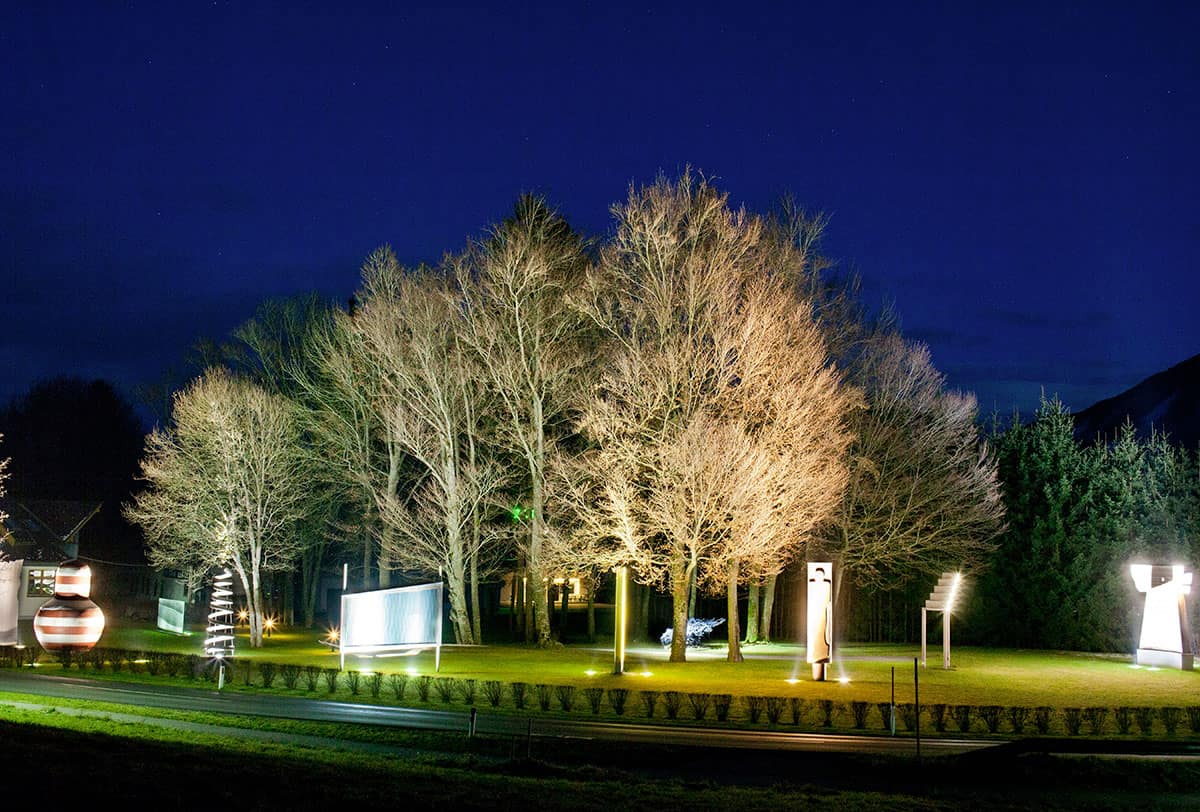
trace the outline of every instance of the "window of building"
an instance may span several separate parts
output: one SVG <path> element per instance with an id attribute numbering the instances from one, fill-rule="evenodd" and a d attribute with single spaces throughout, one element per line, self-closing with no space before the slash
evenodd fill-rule
<path id="1" fill-rule="evenodd" d="M 54 595 L 56 569 L 31 569 L 28 574 L 27 597 L 50 597 Z"/>

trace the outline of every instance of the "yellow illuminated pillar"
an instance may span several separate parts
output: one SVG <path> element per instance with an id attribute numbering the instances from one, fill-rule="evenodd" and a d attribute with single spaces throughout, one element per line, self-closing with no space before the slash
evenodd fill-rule
<path id="1" fill-rule="evenodd" d="M 614 638 L 614 659 L 613 674 L 618 675 L 623 674 L 624 670 L 627 628 L 627 582 L 628 576 L 627 567 L 621 566 L 615 569 L 616 582 L 615 589 Z"/>

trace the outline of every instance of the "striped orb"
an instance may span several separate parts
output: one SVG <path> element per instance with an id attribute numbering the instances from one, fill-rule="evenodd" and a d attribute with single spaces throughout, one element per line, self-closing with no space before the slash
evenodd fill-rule
<path id="1" fill-rule="evenodd" d="M 70 649 L 85 650 L 92 648 L 99 640 L 105 627 L 105 619 L 102 610 L 88 598 L 56 598 L 51 599 L 38 610 L 34 618 L 34 631 L 39 644 L 47 651 Z"/>
<path id="2" fill-rule="evenodd" d="M 82 561 L 75 559 L 63 562 L 57 569 L 55 579 L 55 597 L 65 598 L 70 597 L 77 597 L 88 598 L 90 594 L 91 578 L 90 566 Z"/>
<path id="3" fill-rule="evenodd" d="M 92 648 L 102 635 L 105 625 L 105 619 L 102 610 L 89 598 L 91 582 L 91 573 L 89 565 L 77 560 L 63 562 L 57 570 L 55 582 L 55 595 L 39 608 L 34 618 L 34 631 L 39 644 L 48 651 L 65 650 L 86 650 Z"/>

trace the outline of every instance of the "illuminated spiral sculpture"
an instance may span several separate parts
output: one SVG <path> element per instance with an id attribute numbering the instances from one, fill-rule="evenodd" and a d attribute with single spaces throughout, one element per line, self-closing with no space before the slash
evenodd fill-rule
<path id="1" fill-rule="evenodd" d="M 227 567 L 215 576 L 208 618 L 207 635 L 204 645 L 205 655 L 220 659 L 233 656 L 234 644 L 233 575 Z"/>
<path id="2" fill-rule="evenodd" d="M 88 565 L 78 560 L 69 560 L 59 566 L 56 573 L 54 596 L 39 608 L 34 618 L 35 636 L 42 647 L 48 651 L 79 650 L 90 650 L 98 641 L 105 627 L 105 619 L 102 610 L 90 599 L 91 571 Z"/>

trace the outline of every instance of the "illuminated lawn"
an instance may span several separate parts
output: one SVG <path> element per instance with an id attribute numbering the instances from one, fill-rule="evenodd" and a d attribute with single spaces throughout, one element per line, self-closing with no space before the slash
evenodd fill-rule
<path id="1" fill-rule="evenodd" d="M 896 669 L 896 702 L 913 702 L 913 657 L 920 653 L 916 645 L 845 645 L 839 649 L 827 683 L 814 683 L 809 677 L 803 647 L 780 644 L 744 646 L 745 663 L 727 664 L 723 644 L 689 650 L 689 663 L 668 663 L 662 646 L 638 645 L 629 649 L 624 677 L 612 676 L 612 649 L 579 645 L 543 649 L 509 644 L 495 644 L 481 647 L 443 647 L 440 676 L 500 681 L 644 690 L 720 693 L 850 701 L 887 702 L 891 695 L 891 672 Z M 929 668 L 920 670 L 920 696 L 923 707 L 933 703 L 1014 706 L 1184 706 L 1200 704 L 1200 672 L 1133 667 L 1130 656 L 955 647 L 950 671 L 941 670 L 941 647 L 929 647 Z M 240 629 L 236 656 L 277 663 L 338 667 L 337 652 L 318 643 L 319 632 L 291 630 L 274 634 L 259 651 L 248 649 Z M 181 638 L 143 627 L 110 628 L 100 645 L 124 649 L 197 652 L 202 635 Z M 409 657 L 347 657 L 347 669 L 434 675 L 432 651 Z"/>

